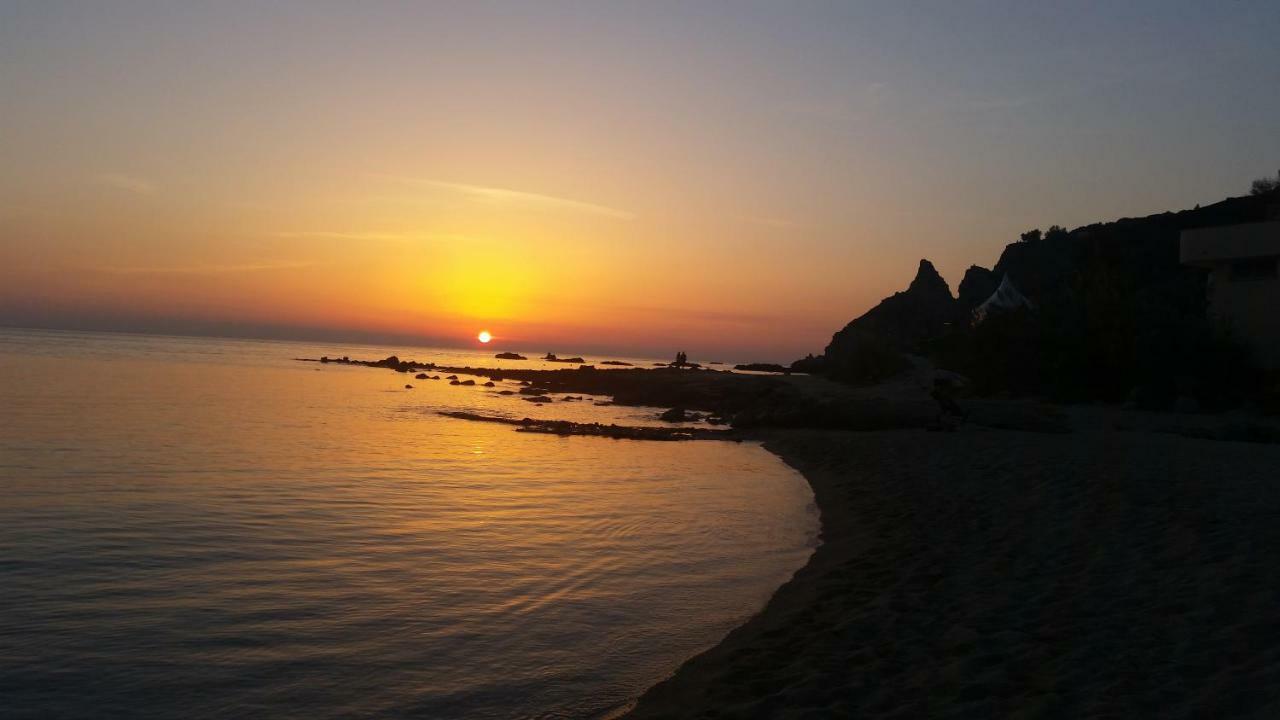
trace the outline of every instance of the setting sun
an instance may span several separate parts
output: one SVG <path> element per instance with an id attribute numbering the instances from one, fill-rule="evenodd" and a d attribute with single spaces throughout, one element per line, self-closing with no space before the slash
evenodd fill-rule
<path id="1" fill-rule="evenodd" d="M 482 331 L 478 333 L 477 339 L 482 343 L 488 343 L 492 340 L 492 335 L 487 331 Z"/>

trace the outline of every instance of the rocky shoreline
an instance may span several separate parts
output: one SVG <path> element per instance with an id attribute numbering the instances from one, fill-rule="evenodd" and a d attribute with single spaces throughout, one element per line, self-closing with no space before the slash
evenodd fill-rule
<path id="1" fill-rule="evenodd" d="M 700 428 L 672 428 L 662 427 L 605 425 L 600 423 L 584 423 L 561 420 L 539 420 L 528 418 L 517 419 L 459 411 L 442 411 L 441 416 L 470 421 L 494 423 L 514 426 L 518 432 L 550 434 L 562 436 L 591 436 L 619 439 L 660 441 L 711 440 L 741 441 L 741 437 L 732 431 Z"/>
<path id="2" fill-rule="evenodd" d="M 891 717 L 1271 717 L 1280 714 L 1280 637 L 1273 610 L 1280 582 L 1269 561 L 1280 552 L 1280 491 L 1271 480 L 1280 447 L 1221 440 L 1280 438 L 1276 424 L 1252 418 L 1247 434 L 1231 429 L 1242 419 L 1133 413 L 1116 408 L 1060 408 L 1027 401 L 963 398 L 969 420 L 953 432 L 927 432 L 937 413 L 928 396 L 929 369 L 872 386 L 854 387 L 807 376 L 769 376 L 673 369 L 503 371 L 395 362 L 346 362 L 519 380 L 529 392 L 610 395 L 620 404 L 679 407 L 725 414 L 734 427 L 634 427 L 445 412 L 449 417 L 510 425 L 517 431 L 663 441 L 706 439 L 758 441 L 807 477 L 821 516 L 821 546 L 761 612 L 648 691 L 625 713 L 628 718 Z"/>

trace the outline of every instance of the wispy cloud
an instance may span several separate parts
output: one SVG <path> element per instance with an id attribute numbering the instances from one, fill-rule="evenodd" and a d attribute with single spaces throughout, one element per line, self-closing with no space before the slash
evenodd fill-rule
<path id="1" fill-rule="evenodd" d="M 143 178 L 120 173 L 103 173 L 94 177 L 94 181 L 99 184 L 116 189 L 140 195 L 152 195 L 156 189 L 155 184 Z"/>
<path id="2" fill-rule="evenodd" d="M 317 230 L 313 231 L 270 232 L 271 237 L 295 239 L 331 239 L 361 241 L 379 241 L 402 242 L 418 239 L 422 236 L 409 234 L 370 232 L 353 232 Z"/>
<path id="3" fill-rule="evenodd" d="M 599 204 L 538 193 L 501 188 L 435 180 L 398 177 L 397 180 L 413 185 L 458 193 L 477 200 L 503 204 L 518 205 L 597 215 L 622 220 L 632 220 L 637 216 L 631 212 Z"/>
<path id="4" fill-rule="evenodd" d="M 276 262 L 243 264 L 203 264 L 183 266 L 102 266 L 95 269 L 103 272 L 124 275 L 215 275 L 295 269 L 314 266 L 316 263 L 309 261 Z"/>
<path id="5" fill-rule="evenodd" d="M 886 82 L 873 82 L 859 88 L 837 90 L 827 95 L 784 105 L 781 110 L 788 113 L 830 120 L 854 120 L 862 118 L 880 109 L 887 101 L 892 99 L 893 87 Z"/>

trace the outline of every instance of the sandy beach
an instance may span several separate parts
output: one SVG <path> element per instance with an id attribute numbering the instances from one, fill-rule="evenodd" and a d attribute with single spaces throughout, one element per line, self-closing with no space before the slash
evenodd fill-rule
<path id="1" fill-rule="evenodd" d="M 762 612 L 645 694 L 628 717 L 942 718 L 1275 717 L 1280 713 L 1280 625 L 1275 621 L 1280 579 L 1272 564 L 1280 549 L 1280 493 L 1274 483 L 1280 447 L 1106 429 L 1059 434 L 968 428 L 950 434 L 901 429 L 881 432 L 768 431 L 764 445 L 809 478 L 822 516 L 822 544 L 793 580 L 780 588 Z"/>

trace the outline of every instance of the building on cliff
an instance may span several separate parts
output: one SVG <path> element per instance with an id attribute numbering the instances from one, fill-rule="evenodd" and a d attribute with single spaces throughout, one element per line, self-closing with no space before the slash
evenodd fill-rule
<path id="1" fill-rule="evenodd" d="M 1239 339 L 1249 345 L 1263 365 L 1273 369 L 1280 368 L 1280 220 L 1183 230 L 1180 239 L 1180 259 L 1183 264 L 1206 268 L 1211 272 L 1208 287 L 1209 314 L 1227 325 Z"/>

